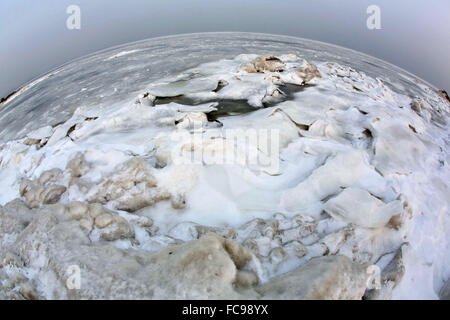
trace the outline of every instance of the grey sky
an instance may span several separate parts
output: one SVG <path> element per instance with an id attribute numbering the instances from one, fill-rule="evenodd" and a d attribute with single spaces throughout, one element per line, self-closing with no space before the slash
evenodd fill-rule
<path id="1" fill-rule="evenodd" d="M 449 90 L 450 52 L 450 1 L 446 0 L 338 0 L 190 0 L 130 0 L 124 1 L 83 0 L 0 0 L 0 98 L 37 76 L 68 61 L 93 52 L 120 44 L 152 37 L 183 33 L 218 31 L 243 31 L 290 35 L 328 42 L 361 51 L 395 64 L 413 73 L 440 88 Z M 81 30 L 67 30 L 66 25 L 66 9 L 71 3 L 81 7 Z M 368 30 L 366 26 L 366 9 L 371 3 L 381 7 L 381 30 Z"/>

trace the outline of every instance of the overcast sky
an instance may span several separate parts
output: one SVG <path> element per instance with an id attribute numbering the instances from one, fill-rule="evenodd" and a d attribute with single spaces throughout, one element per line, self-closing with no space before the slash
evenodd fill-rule
<path id="1" fill-rule="evenodd" d="M 442 89 L 450 90 L 449 72 L 450 68 L 450 0 L 444 0 L 338 0 L 135 0 L 0 0 L 0 97 L 4 96 L 37 76 L 66 62 L 90 53 L 113 46 L 152 37 L 184 33 L 218 31 L 243 31 L 290 35 L 328 42 L 361 51 L 400 66 Z M 381 30 L 369 30 L 366 25 L 366 9 L 373 3 L 381 8 Z M 81 30 L 70 30 L 66 29 L 67 7 L 73 3 L 81 8 Z"/>

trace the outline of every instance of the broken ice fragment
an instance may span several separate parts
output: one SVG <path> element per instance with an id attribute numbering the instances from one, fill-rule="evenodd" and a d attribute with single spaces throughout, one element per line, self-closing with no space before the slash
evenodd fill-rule
<path id="1" fill-rule="evenodd" d="M 285 64 L 278 58 L 272 55 L 262 55 L 264 56 L 257 57 L 253 62 L 255 68 L 257 72 L 269 71 L 270 72 L 277 72 L 281 71 L 285 68 Z"/>
<path id="2" fill-rule="evenodd" d="M 349 187 L 344 190 L 336 197 L 329 200 L 325 203 L 324 210 L 331 215 L 362 227 L 371 228 L 376 228 L 385 226 L 393 216 L 401 213 L 402 209 L 401 201 L 397 200 L 391 202 L 387 204 L 371 195 L 370 193 L 365 190 Z"/>
<path id="3" fill-rule="evenodd" d="M 154 103 L 156 99 L 156 97 L 147 92 L 143 94 L 140 94 L 138 97 L 138 99 L 139 103 L 145 106 L 154 106 Z"/>

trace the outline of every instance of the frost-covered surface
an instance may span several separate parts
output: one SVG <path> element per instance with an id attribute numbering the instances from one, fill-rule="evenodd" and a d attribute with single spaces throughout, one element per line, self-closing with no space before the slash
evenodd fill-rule
<path id="1" fill-rule="evenodd" d="M 105 83 L 125 81 L 112 77 L 95 82 L 96 73 L 80 80 L 87 90 L 51 101 L 42 114 L 29 108 L 35 101 L 18 96 L 0 111 L 2 145 L 0 149 L 0 258 L 0 298 L 249 298 L 283 299 L 326 298 L 339 299 L 436 298 L 450 276 L 449 221 L 449 101 L 439 92 L 395 67 L 389 69 L 382 62 L 344 49 L 297 40 L 281 44 L 267 36 L 223 34 L 234 39 L 230 47 L 248 43 L 234 54 L 206 55 L 200 64 L 201 49 L 175 59 L 161 58 L 159 64 L 167 66 L 167 72 L 157 71 L 158 79 L 144 80 L 141 67 L 146 41 L 99 54 L 62 68 L 58 75 L 102 60 L 101 68 L 115 68 L 108 63 L 122 63 L 140 77 L 133 90 L 118 89 L 106 99 Z M 256 156 L 265 163 L 245 161 L 217 162 L 230 155 L 249 160 L 249 149 L 233 143 L 225 133 L 230 129 L 277 132 L 279 152 L 264 150 L 263 145 L 272 135 L 256 141 Z M 81 290 L 66 290 L 67 267 L 80 265 L 82 280 Z M 367 268 L 375 263 L 381 270 L 381 289 L 366 289 Z M 213 35 L 189 37 L 192 42 L 203 40 L 204 49 L 211 45 Z M 153 41 L 152 46 L 165 41 L 174 46 L 187 40 L 172 38 Z M 76 102 L 65 115 L 59 114 L 66 100 Z M 35 115 L 37 120 L 16 119 L 23 113 Z M 176 157 L 181 153 L 194 161 Z M 362 57 L 377 67 L 365 65 Z M 276 56 L 260 56 L 268 51 Z"/>

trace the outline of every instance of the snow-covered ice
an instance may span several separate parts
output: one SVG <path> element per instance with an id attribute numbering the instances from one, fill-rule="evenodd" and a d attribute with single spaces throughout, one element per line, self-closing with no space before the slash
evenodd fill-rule
<path id="1" fill-rule="evenodd" d="M 0 130 L 3 141 L 0 147 L 0 282 L 0 298 L 251 298 L 290 299 L 311 298 L 436 299 L 450 277 L 449 217 L 449 101 L 435 89 L 423 83 L 410 91 L 402 90 L 406 85 L 388 78 L 370 75 L 341 61 L 305 58 L 295 51 L 277 49 L 273 54 L 243 53 L 207 61 L 138 85 L 139 90 L 124 98 L 80 106 L 58 123 L 26 124 L 27 131 L 15 128 Z M 66 268 L 78 264 L 90 283 L 75 291 L 66 289 Z M 101 54 L 104 61 L 133 60 L 146 50 L 136 45 Z M 374 289 L 367 286 L 368 268 L 374 265 L 381 270 L 381 287 Z M 327 296 L 313 290 L 314 286 L 326 286 Z M 0 110 L 0 121 L 11 114 L 10 109 Z M 203 280 L 211 278 L 212 287 L 206 287 Z M 301 290 L 291 287 L 295 280 Z"/>

